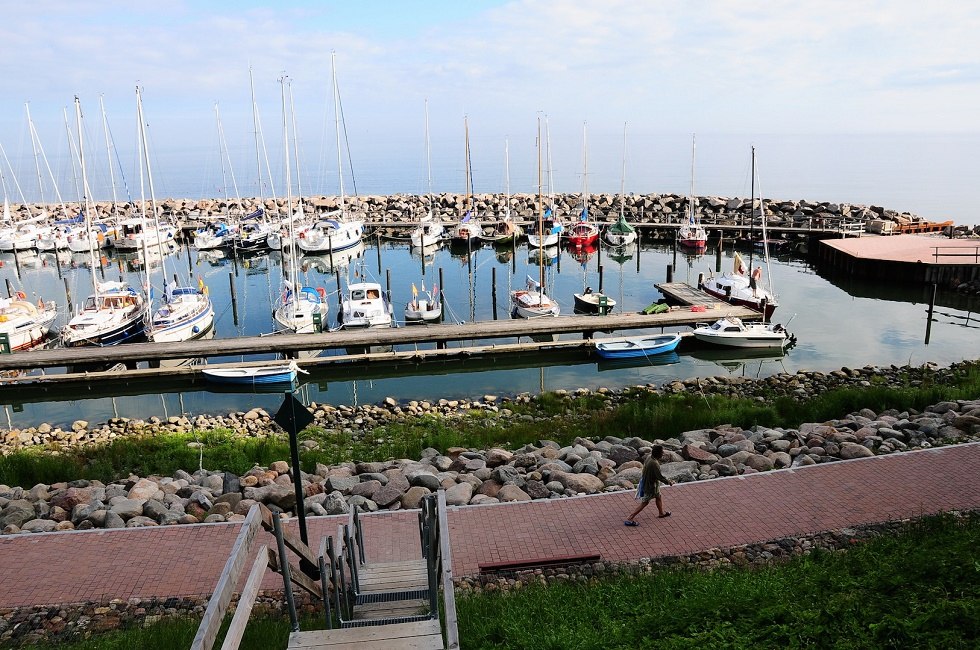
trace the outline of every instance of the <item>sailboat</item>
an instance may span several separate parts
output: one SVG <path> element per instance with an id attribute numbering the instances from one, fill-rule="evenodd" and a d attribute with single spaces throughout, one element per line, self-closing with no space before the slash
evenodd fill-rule
<path id="1" fill-rule="evenodd" d="M 334 51 L 331 55 L 337 153 L 339 182 L 339 209 L 321 215 L 312 226 L 301 231 L 297 240 L 298 247 L 306 253 L 337 252 L 352 248 L 360 243 L 364 230 L 363 220 L 353 218 L 348 214 L 345 202 L 340 124 L 341 112 Z"/>
<path id="2" fill-rule="evenodd" d="M 433 208 L 430 143 L 429 132 L 428 106 L 425 101 L 425 131 L 427 175 L 427 190 L 428 206 L 427 211 L 418 224 L 410 233 L 411 247 L 422 249 L 435 246 L 441 243 L 445 234 L 445 228 L 442 223 L 434 219 Z"/>
<path id="3" fill-rule="evenodd" d="M 148 305 L 143 295 L 127 283 L 115 281 L 100 283 L 96 280 L 95 273 L 96 266 L 94 250 L 90 239 L 89 265 L 94 291 L 62 330 L 62 343 L 67 347 L 92 345 L 107 346 L 140 339 L 144 336 Z M 81 109 L 79 98 L 75 96 L 75 105 L 78 136 L 78 150 L 82 175 L 82 190 L 84 195 L 86 226 L 87 230 L 91 230 L 91 216 L 94 210 L 91 204 L 91 193 L 88 185 L 84 152 Z"/>
<path id="4" fill-rule="evenodd" d="M 465 172 L 466 210 L 460 221 L 450 230 L 450 244 L 466 247 L 477 245 L 482 235 L 482 226 L 474 213 L 472 169 L 470 154 L 468 120 L 464 115 L 465 149 L 465 157 L 464 162 Z"/>
<path id="5" fill-rule="evenodd" d="M 626 124 L 624 123 L 623 167 L 622 174 L 620 198 L 620 211 L 618 221 L 607 227 L 604 233 L 604 237 L 607 243 L 616 247 L 626 247 L 636 241 L 637 235 L 634 227 L 627 222 L 625 218 L 625 187 L 626 165 Z"/>
<path id="6" fill-rule="evenodd" d="M 505 140 L 505 201 L 502 218 L 484 227 L 481 238 L 495 244 L 511 244 L 523 235 L 523 229 L 512 220 L 511 209 L 509 162 L 509 143 Z"/>
<path id="7" fill-rule="evenodd" d="M 313 333 L 321 331 L 327 323 L 327 307 L 324 288 L 303 287 L 299 280 L 295 246 L 288 246 L 288 277 L 284 278 L 282 291 L 273 308 L 273 319 L 276 330 L 293 333 Z M 294 241 L 295 227 L 292 204 L 291 185 L 288 116 L 286 101 L 286 86 L 289 80 L 285 76 L 279 79 L 282 87 L 283 139 L 285 150 L 284 162 L 285 166 L 286 200 L 287 224 L 289 241 Z"/>
<path id="8" fill-rule="evenodd" d="M 560 312 L 559 304 L 545 294 L 544 284 L 545 266 L 542 262 L 539 266 L 539 279 L 536 281 L 528 275 L 526 289 L 511 291 L 511 299 L 514 315 L 525 318 L 534 318 L 544 316 L 557 316 Z M 538 233 L 544 233 L 544 214 L 542 201 L 541 172 L 541 133 L 539 117 L 538 124 Z M 545 237 L 540 237 L 537 241 L 539 259 L 544 260 Z"/>
<path id="9" fill-rule="evenodd" d="M 167 283 L 167 277 L 164 251 L 160 251 L 161 265 L 161 272 L 165 286 L 160 306 L 153 311 L 147 331 L 148 339 L 153 342 L 174 342 L 203 338 L 212 331 L 214 323 L 214 309 L 203 282 L 200 278 L 197 287 L 178 286 L 176 279 Z M 158 214 L 143 111 L 141 88 L 137 86 L 136 91 L 139 126 L 140 149 L 143 159 L 141 163 L 141 187 L 143 171 L 145 171 L 150 197 L 150 207 L 154 224 L 158 219 Z M 144 199 L 141 207 L 144 220 L 146 212 L 146 203 Z M 149 262 L 147 258 L 146 265 L 149 274 Z M 147 255 L 148 247 L 142 252 Z M 162 247 L 163 243 L 159 241 L 158 246 Z"/>
<path id="10" fill-rule="evenodd" d="M 703 251 L 707 245 L 707 234 L 696 213 L 696 202 L 694 176 L 696 143 L 694 135 L 692 137 L 691 188 L 688 203 L 688 216 L 686 222 L 681 225 L 677 234 L 677 243 L 682 247 L 696 251 Z"/>
<path id="11" fill-rule="evenodd" d="M 747 269 L 743 259 L 737 251 L 734 258 L 732 271 L 718 276 L 711 275 L 702 282 L 701 289 L 707 293 L 728 303 L 748 307 L 763 314 L 765 320 L 769 320 L 778 305 L 778 301 L 772 292 L 771 281 L 769 288 L 762 286 L 762 266 Z M 756 170 L 755 147 L 752 151 L 752 200 L 754 211 Z M 762 217 L 763 241 L 766 241 L 766 222 L 764 202 L 760 193 L 759 203 Z M 769 265 L 768 247 L 765 247 L 765 257 L 767 269 Z"/>
<path id="12" fill-rule="evenodd" d="M 589 209 L 588 170 L 587 138 L 585 125 L 583 125 L 583 158 L 584 162 L 583 185 L 583 206 L 578 221 L 570 227 L 567 237 L 568 243 L 576 248 L 592 246 L 597 240 L 599 236 L 599 226 L 594 220 L 590 218 Z"/>
<path id="13" fill-rule="evenodd" d="M 554 212 L 554 186 L 552 174 L 550 139 L 550 129 L 546 118 L 546 132 L 548 159 L 548 173 L 549 205 L 544 211 L 543 216 L 539 215 L 539 219 L 533 223 L 527 234 L 529 247 L 556 247 L 565 228 L 560 219 Z M 540 200 L 540 188 L 539 190 L 539 202 Z"/>

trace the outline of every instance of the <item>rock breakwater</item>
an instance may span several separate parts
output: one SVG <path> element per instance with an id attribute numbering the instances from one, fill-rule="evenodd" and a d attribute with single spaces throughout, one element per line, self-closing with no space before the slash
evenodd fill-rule
<path id="1" fill-rule="evenodd" d="M 693 481 L 980 440 L 980 399 L 937 403 L 919 412 L 911 410 L 875 412 L 866 408 L 823 423 L 803 423 L 792 429 L 755 426 L 748 430 L 726 425 L 686 432 L 673 436 L 578 438 L 566 446 L 546 439 L 514 449 L 426 449 L 419 458 L 316 466 L 315 472 L 302 475 L 308 515 L 344 514 L 352 507 L 366 512 L 417 507 L 423 495 L 445 488 L 450 505 L 481 504 L 541 499 L 633 489 L 639 480 L 642 457 L 655 442 L 665 446 L 664 474 L 675 481 Z M 289 465 L 283 460 L 238 475 L 220 470 L 177 471 L 171 476 L 132 476 L 109 483 L 85 480 L 31 486 L 0 486 L 0 530 L 7 534 L 79 529 L 133 527 L 243 520 L 252 503 L 262 503 L 291 515 L 297 506 Z M 757 379 L 718 377 L 595 392 L 611 407 L 636 398 L 637 391 L 714 393 L 765 400 L 777 395 L 812 397 L 837 386 L 906 385 L 934 380 L 943 373 L 927 367 L 841 369 L 832 373 L 800 372 Z M 267 412 L 258 410 L 221 416 L 176 417 L 163 421 L 114 420 L 93 429 L 77 421 L 70 431 L 43 427 L 7 432 L 4 450 L 55 443 L 69 446 L 102 442 L 123 435 L 186 431 L 193 427 L 229 427 L 246 436 L 277 435 Z M 390 397 L 378 405 L 360 407 L 312 405 L 312 411 L 318 425 L 355 436 L 392 422 L 420 416 L 460 418 L 480 409 L 494 414 L 503 423 L 546 417 L 512 410 L 507 404 L 535 404 L 536 398 L 525 393 L 506 401 L 492 395 L 476 401 L 402 404 Z M 561 390 L 555 397 L 570 400 L 590 392 L 584 389 L 570 393 Z M 304 441 L 305 448 L 316 446 L 316 441 Z"/>
<path id="2" fill-rule="evenodd" d="M 766 209 L 769 226 L 832 228 L 844 220 L 863 223 L 870 229 L 882 229 L 872 222 L 889 222 L 900 227 L 926 222 L 921 216 L 879 206 L 809 200 L 766 200 Z M 676 223 L 686 214 L 689 198 L 681 195 L 650 193 L 627 195 L 624 199 L 617 194 L 596 194 L 590 196 L 589 214 L 599 221 L 613 222 L 619 217 L 621 200 L 628 221 L 650 225 Z M 450 222 L 459 219 L 471 206 L 474 214 L 481 218 L 497 218 L 508 211 L 519 220 L 533 219 L 537 212 L 537 196 L 532 194 L 478 194 L 471 197 L 464 194 L 443 193 L 433 197 L 432 211 L 436 218 Z M 285 199 L 243 199 L 242 204 L 224 199 L 170 199 L 160 200 L 161 211 L 180 222 L 227 218 L 238 210 L 249 212 L 259 209 L 273 215 L 286 213 Z M 370 221 L 396 224 L 417 221 L 430 210 L 428 196 L 396 194 L 345 197 L 345 209 Z M 732 225 L 746 223 L 752 218 L 753 200 L 737 197 L 706 196 L 697 198 L 697 211 L 706 225 Z M 99 217 L 106 218 L 138 216 L 138 206 L 134 203 L 99 203 L 96 207 Z M 559 194 L 554 197 L 555 213 L 559 215 L 575 214 L 582 198 L 577 194 Z M 340 208 L 340 197 L 320 195 L 304 198 L 304 203 L 315 211 L 326 212 Z M 53 213 L 58 212 L 51 207 L 36 204 L 12 206 L 15 219 L 38 213 L 44 208 Z M 980 236 L 979 226 L 956 226 L 953 231 L 959 236 Z"/>

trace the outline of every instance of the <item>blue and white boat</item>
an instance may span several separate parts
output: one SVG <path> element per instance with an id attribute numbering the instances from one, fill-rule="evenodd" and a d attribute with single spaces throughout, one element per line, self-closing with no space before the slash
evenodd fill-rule
<path id="1" fill-rule="evenodd" d="M 278 385 L 287 386 L 296 381 L 298 372 L 305 372 L 298 368 L 295 362 L 287 364 L 264 366 L 229 368 L 205 368 L 202 372 L 206 380 L 219 384 L 246 386 L 273 386 Z"/>
<path id="2" fill-rule="evenodd" d="M 633 337 L 603 340 L 595 342 L 595 348 L 598 355 L 605 359 L 615 359 L 645 357 L 672 352 L 677 348 L 681 340 L 681 334 L 674 333 L 642 337 Z"/>

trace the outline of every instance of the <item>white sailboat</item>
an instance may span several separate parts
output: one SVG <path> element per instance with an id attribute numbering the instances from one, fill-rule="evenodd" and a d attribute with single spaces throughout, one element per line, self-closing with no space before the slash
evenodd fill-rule
<path id="1" fill-rule="evenodd" d="M 161 261 L 161 273 L 165 287 L 160 304 L 152 313 L 147 330 L 147 338 L 153 342 L 175 342 L 203 338 L 212 331 L 214 324 L 214 308 L 203 282 L 199 279 L 197 287 L 178 286 L 176 279 L 168 283 L 164 251 L 158 249 Z M 159 221 L 143 111 L 141 88 L 137 86 L 136 90 L 141 160 L 141 190 L 144 171 L 150 196 L 149 204 L 154 225 Z M 145 197 L 141 203 L 142 216 L 145 221 L 147 203 Z M 147 258 L 146 271 L 149 275 L 149 262 Z M 157 247 L 163 247 L 164 242 L 158 242 Z M 148 245 L 143 251 L 145 257 L 148 251 Z"/>
<path id="2" fill-rule="evenodd" d="M 705 292 L 730 304 L 748 307 L 763 314 L 765 320 L 769 320 L 778 305 L 778 301 L 772 290 L 771 278 L 768 287 L 763 284 L 761 266 L 747 268 L 741 255 L 736 251 L 732 271 L 718 276 L 711 275 L 703 281 L 701 288 Z M 755 148 L 752 146 L 752 200 L 754 211 L 756 173 Z M 760 191 L 759 203 L 762 221 L 763 241 L 766 242 L 766 220 L 764 204 Z M 766 268 L 769 269 L 769 259 L 768 246 L 764 246 Z"/>
<path id="3" fill-rule="evenodd" d="M 413 282 L 412 287 L 413 298 L 406 306 L 404 313 L 405 320 L 409 323 L 436 322 L 442 317 L 442 303 L 440 299 L 438 286 L 433 287 L 431 291 L 427 291 L 423 279 L 420 292 Z"/>
<path id="4" fill-rule="evenodd" d="M 512 218 L 511 209 L 510 177 L 509 168 L 509 144 L 505 139 L 505 202 L 502 216 L 499 220 L 484 227 L 482 238 L 495 244 L 511 244 L 517 239 L 523 236 L 524 232 L 521 226 L 515 223 Z"/>
<path id="5" fill-rule="evenodd" d="M 327 324 L 328 313 L 324 290 L 302 285 L 299 279 L 295 245 L 288 248 L 288 277 L 284 278 L 282 291 L 273 308 L 273 320 L 276 330 L 293 333 L 311 333 L 320 332 Z M 283 135 L 285 150 L 284 161 L 285 165 L 286 205 L 287 215 L 293 215 L 291 185 L 288 116 L 286 101 L 286 86 L 289 79 L 285 76 L 280 79 L 282 91 Z M 295 227 L 294 219 L 288 218 L 287 223 L 289 241 L 294 241 Z"/>
<path id="6" fill-rule="evenodd" d="M 607 243 L 616 247 L 626 247 L 636 241 L 637 237 L 635 228 L 626 221 L 625 216 L 625 187 L 626 165 L 626 125 L 624 122 L 623 154 L 623 158 L 620 199 L 620 213 L 617 222 L 607 227 L 604 232 L 604 237 Z"/>
<path id="7" fill-rule="evenodd" d="M 94 291 L 85 301 L 63 329 L 61 334 L 62 342 L 66 347 L 91 345 L 106 346 L 141 339 L 145 333 L 145 321 L 149 306 L 141 293 L 127 283 L 121 282 L 111 282 L 99 283 L 94 275 L 96 266 L 94 249 L 90 244 L 89 253 L 89 265 Z M 87 181 L 80 102 L 76 95 L 75 100 L 76 119 L 78 134 L 78 148 L 82 177 L 82 191 L 84 195 L 86 227 L 91 229 L 91 216 L 94 211 L 91 201 L 91 193 Z"/>
<path id="8" fill-rule="evenodd" d="M 459 222 L 454 225 L 450 232 L 449 238 L 451 244 L 466 247 L 473 247 L 479 243 L 482 232 L 482 225 L 474 212 L 473 195 L 473 186 L 468 127 L 468 118 L 464 115 L 465 150 L 464 165 L 466 201 L 464 205 L 465 211 Z"/>
<path id="9" fill-rule="evenodd" d="M 527 277 L 527 289 L 511 291 L 511 299 L 514 317 L 533 318 L 547 316 L 557 316 L 560 312 L 559 304 L 546 295 L 544 285 L 545 266 L 542 262 L 539 266 L 539 280 Z M 544 216 L 541 191 L 541 150 L 540 121 L 539 117 L 538 125 L 538 233 L 544 232 Z M 545 238 L 538 238 L 537 242 L 539 259 L 544 260 Z"/>
<path id="10" fill-rule="evenodd" d="M 297 242 L 298 248 L 307 253 L 337 252 L 352 248 L 361 242 L 364 231 L 364 221 L 351 216 L 346 205 L 343 175 L 343 164 L 341 134 L 341 110 L 334 51 L 331 54 L 337 154 L 339 187 L 339 206 L 337 210 L 321 215 L 311 226 L 300 233 Z"/>

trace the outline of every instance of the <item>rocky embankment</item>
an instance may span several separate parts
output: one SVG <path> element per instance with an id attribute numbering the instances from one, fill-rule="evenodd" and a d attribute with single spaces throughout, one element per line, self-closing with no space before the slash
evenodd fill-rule
<path id="1" fill-rule="evenodd" d="M 879 206 L 800 200 L 767 200 L 765 205 L 769 226 L 832 227 L 844 220 L 864 222 L 869 231 L 882 231 L 882 223 L 889 222 L 898 226 L 927 222 L 920 216 Z M 481 218 L 496 218 L 507 210 L 517 219 L 534 219 L 537 214 L 537 196 L 532 194 L 504 194 L 479 194 L 469 197 L 464 194 L 443 193 L 433 197 L 433 212 L 439 220 L 454 221 L 470 209 Z M 161 210 L 176 220 L 184 222 L 228 217 L 242 211 L 249 213 L 260 208 L 270 214 L 286 213 L 285 199 L 242 199 L 242 205 L 223 199 L 165 199 L 159 202 Z M 396 224 L 416 221 L 430 210 L 427 196 L 397 194 L 345 197 L 345 210 L 371 220 Z M 627 194 L 623 211 L 631 222 L 647 224 L 675 223 L 687 213 L 688 197 L 678 194 Z M 746 223 L 753 217 L 752 201 L 748 198 L 708 196 L 697 198 L 697 212 L 706 224 L 727 225 Z M 619 216 L 621 197 L 617 194 L 590 194 L 589 215 L 600 221 L 614 222 Z M 116 209 L 123 217 L 138 216 L 138 206 L 134 203 L 99 203 L 96 207 L 99 218 L 112 218 Z M 554 195 L 555 211 L 558 215 L 578 214 L 582 197 L 577 194 Z M 303 199 L 307 206 L 317 211 L 329 211 L 340 208 L 339 196 L 311 196 Z M 44 206 L 13 206 L 15 220 L 39 213 Z M 956 226 L 953 232 L 959 236 L 980 236 L 980 225 L 972 227 Z M 47 210 L 53 214 L 58 211 L 47 205 Z"/>
<path id="2" fill-rule="evenodd" d="M 726 425 L 684 433 L 664 439 L 652 431 L 647 438 L 608 436 L 600 440 L 579 438 L 568 446 L 545 440 L 516 449 L 425 449 L 421 458 L 317 466 L 315 473 L 302 475 L 308 515 L 343 514 L 354 506 L 366 512 L 417 507 L 423 495 L 445 488 L 450 505 L 470 505 L 552 498 L 633 489 L 639 480 L 643 455 L 656 442 L 667 449 L 663 469 L 666 477 L 683 482 L 815 464 L 980 440 L 980 399 L 935 404 L 921 412 L 892 410 L 877 413 L 866 408 L 828 422 L 804 423 L 793 429 L 756 427 L 746 430 Z M 220 470 L 178 471 L 172 476 L 128 477 L 109 484 L 84 480 L 28 487 L 0 485 L 0 528 L 4 534 L 80 529 L 134 527 L 242 520 L 252 503 L 262 503 L 292 514 L 297 502 L 288 463 L 279 460 L 268 467 L 255 467 L 241 476 Z M 764 400 L 780 394 L 806 398 L 838 386 L 906 385 L 938 380 L 943 371 L 928 367 L 842 369 L 831 373 L 800 372 L 757 379 L 719 377 L 596 392 L 611 408 L 635 398 L 637 391 L 716 393 Z M 268 414 L 257 409 L 225 416 L 143 421 L 116 419 L 93 429 L 78 421 L 70 432 L 47 426 L 7 432 L 3 450 L 55 443 L 64 446 L 100 443 L 119 436 L 227 426 L 243 436 L 278 435 Z M 476 402 L 400 403 L 391 398 L 378 405 L 356 407 L 312 405 L 317 426 L 358 436 L 387 423 L 425 415 L 447 418 L 465 418 L 477 408 L 492 414 L 505 426 L 508 421 L 541 420 L 549 416 L 511 410 L 515 404 L 534 405 L 537 399 L 524 393 L 507 402 L 490 395 Z M 558 393 L 569 400 L 589 392 Z M 302 446 L 312 449 L 318 443 L 308 439 Z M 571 407 L 565 417 L 576 417 Z"/>

